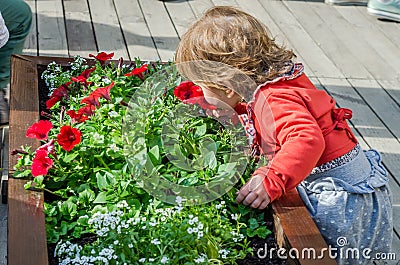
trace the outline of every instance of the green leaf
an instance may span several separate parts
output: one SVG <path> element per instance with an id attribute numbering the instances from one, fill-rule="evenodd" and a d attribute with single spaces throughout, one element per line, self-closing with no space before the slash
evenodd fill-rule
<path id="1" fill-rule="evenodd" d="M 65 163 L 69 163 L 79 155 L 79 154 L 77 151 L 76 153 L 72 153 L 65 156 L 63 160 Z"/>
<path id="2" fill-rule="evenodd" d="M 106 192 L 100 192 L 97 196 L 93 203 L 96 204 L 102 204 L 107 203 L 106 197 L 107 198 Z"/>
<path id="3" fill-rule="evenodd" d="M 204 125 L 198 126 L 197 125 L 196 130 L 194 136 L 195 138 L 199 138 L 204 135 L 205 135 L 207 129 L 207 125 L 206 124 L 202 124 Z"/>
<path id="4" fill-rule="evenodd" d="M 155 165 L 156 165 L 160 163 L 160 154 L 159 147 L 160 146 L 156 145 L 154 146 L 149 150 L 148 154 L 154 166 Z"/>
<path id="5" fill-rule="evenodd" d="M 249 228 L 251 229 L 255 229 L 259 227 L 258 221 L 254 218 L 250 218 L 249 221 Z"/>
<path id="6" fill-rule="evenodd" d="M 23 178 L 29 176 L 31 174 L 31 170 L 27 169 L 23 171 L 16 171 L 14 174 L 14 178 Z"/>
<path id="7" fill-rule="evenodd" d="M 206 153 L 203 159 L 204 166 L 205 166 L 211 169 L 215 169 L 217 165 L 217 160 L 214 152 L 213 151 L 209 151 L 211 152 Z"/>

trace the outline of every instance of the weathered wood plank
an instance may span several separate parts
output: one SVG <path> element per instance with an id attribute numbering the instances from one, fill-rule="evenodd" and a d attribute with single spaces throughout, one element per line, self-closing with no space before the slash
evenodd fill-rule
<path id="1" fill-rule="evenodd" d="M 30 6 L 32 13 L 32 22 L 30 31 L 27 37 L 24 45 L 24 49 L 23 53 L 26 54 L 36 56 L 38 55 L 38 45 L 37 40 L 38 36 L 36 20 L 37 13 L 36 8 L 36 1 L 34 0 L 26 0 L 25 2 Z"/>
<path id="2" fill-rule="evenodd" d="M 86 0 L 70 0 L 68 1 L 63 1 L 64 5 L 65 17 L 66 29 L 68 42 L 69 54 L 71 56 L 79 55 L 83 57 L 88 57 L 90 53 L 95 54 L 98 50 L 96 46 L 95 38 L 92 25 L 88 5 Z"/>
<path id="3" fill-rule="evenodd" d="M 302 55 L 296 47 L 296 43 L 291 43 L 287 38 L 280 28 L 278 27 L 274 21 L 269 15 L 264 8 L 258 1 L 236 0 L 236 1 L 243 10 L 249 13 L 257 18 L 267 26 L 271 33 L 271 37 L 275 38 L 277 43 L 284 46 L 289 49 L 292 49 L 297 57 L 293 60 L 297 62 L 302 62 L 305 68 L 305 73 L 310 77 L 315 76 L 315 75 L 311 68 L 304 59 Z"/>
<path id="4" fill-rule="evenodd" d="M 312 246 L 316 253 L 322 253 L 322 249 L 329 249 L 325 241 L 321 235 L 318 228 L 310 216 L 303 202 L 295 189 L 286 193 L 284 197 L 272 203 L 272 207 L 274 211 L 274 219 L 277 227 L 281 227 L 284 232 L 284 236 L 280 234 L 280 231 L 277 232 L 277 242 L 280 247 L 282 247 L 283 241 L 287 240 L 291 248 L 296 249 L 299 253 L 303 253 L 303 249 L 309 248 Z M 337 264 L 334 259 L 330 259 L 329 255 L 324 255 L 323 259 L 308 259 L 304 255 L 299 255 L 299 261 L 301 265 Z"/>
<path id="5" fill-rule="evenodd" d="M 166 1 L 164 4 L 171 18 L 179 37 L 183 37 L 182 36 L 193 23 L 197 20 L 195 15 L 188 2 L 185 1 L 183 2 Z"/>
<path id="6" fill-rule="evenodd" d="M 347 77 L 356 77 L 361 78 L 369 76 L 368 72 L 364 67 L 355 57 L 345 44 L 336 35 L 331 29 L 331 24 L 326 23 L 313 8 L 310 8 L 306 2 L 291 1 L 289 2 L 284 2 L 291 12 L 303 26 L 307 32 L 323 51 L 332 61 L 339 70 Z M 335 10 L 332 10 L 333 14 L 329 16 L 338 16 Z"/>
<path id="7" fill-rule="evenodd" d="M 400 105 L 400 82 L 393 80 L 378 80 L 378 82 L 385 90 L 396 102 L 396 103 Z"/>
<path id="8" fill-rule="evenodd" d="M 215 6 L 214 5 L 211 0 L 198 0 L 194 1 L 189 1 L 189 5 L 191 6 L 192 10 L 196 17 L 196 18 L 200 18 L 204 13 L 205 11 L 213 6 Z"/>
<path id="9" fill-rule="evenodd" d="M 399 35 L 400 29 L 400 24 L 392 21 L 385 21 L 378 19 L 374 16 L 371 15 L 366 12 L 364 8 L 360 8 L 356 10 L 365 17 L 365 19 L 370 21 L 378 26 L 381 31 L 387 38 L 391 40 L 393 44 L 395 44 L 399 49 L 400 47 L 400 33 Z M 370 36 L 373 37 L 375 36 Z"/>
<path id="10" fill-rule="evenodd" d="M 125 40 L 121 30 L 117 14 L 112 0 L 88 0 L 89 8 L 91 15 L 94 28 L 94 32 L 96 39 L 98 49 L 107 53 L 114 52 L 114 58 L 117 59 L 121 57 L 125 59 L 130 59 L 126 46 Z"/>
<path id="11" fill-rule="evenodd" d="M 358 49 L 360 42 L 367 43 L 369 47 L 374 51 L 367 57 L 375 57 L 370 59 L 372 60 L 364 63 L 365 65 L 377 79 L 395 79 L 400 80 L 400 59 L 400 48 L 393 43 L 385 34 L 382 33 L 378 27 L 377 21 L 369 21 L 359 12 L 355 9 L 361 9 L 361 7 L 351 6 L 347 7 L 343 6 L 335 6 L 336 9 L 358 35 L 353 37 L 353 41 L 352 46 Z M 379 72 L 374 71 L 369 62 L 375 62 L 374 65 L 379 64 L 374 67 L 378 67 Z M 386 68 L 381 69 L 379 63 L 387 65 Z M 395 35 L 400 36 L 400 27 Z M 389 71 L 382 76 L 381 73 L 385 71 Z M 392 71 L 390 71 L 389 65 Z M 363 10 L 365 12 L 364 7 Z"/>
<path id="12" fill-rule="evenodd" d="M 162 61 L 171 61 L 174 57 L 174 52 L 179 42 L 178 35 L 170 18 L 164 6 L 163 2 L 156 0 L 139 0 L 140 5 L 144 14 L 145 19 L 149 28 L 159 55 Z"/>
<path id="13" fill-rule="evenodd" d="M 114 2 L 123 33 L 125 37 L 127 44 L 127 48 L 131 59 L 138 57 L 142 60 L 156 61 L 160 59 L 159 55 L 156 48 L 152 37 L 143 15 L 141 8 L 137 0 L 114 0 Z"/>
<path id="14" fill-rule="evenodd" d="M 55 0 L 51 1 L 36 1 L 37 9 L 37 22 L 39 55 L 46 55 L 66 57 L 68 56 L 68 50 L 65 27 L 63 9 L 61 0 Z"/>
<path id="15" fill-rule="evenodd" d="M 8 184 L 8 265 L 33 264 L 47 265 L 47 251 L 46 236 L 44 224 L 43 199 L 43 193 L 28 191 L 24 189 L 25 180 L 10 178 Z M 9 145 L 11 150 L 19 148 L 22 145 L 30 145 L 34 148 L 39 146 L 39 141 L 25 137 L 26 130 L 32 123 L 37 121 L 39 117 L 39 101 L 37 87 L 37 71 L 36 64 L 21 56 L 12 56 L 11 84 L 12 88 L 10 98 L 10 114 L 9 137 Z M 16 157 L 9 156 L 9 171 L 12 172 L 12 168 L 16 161 Z"/>
<path id="16" fill-rule="evenodd" d="M 354 79 L 347 79 L 350 83 L 367 103 L 370 107 L 379 117 L 385 125 L 396 138 L 400 141 L 400 107 L 386 92 L 378 83 L 376 80 Z"/>
<path id="17" fill-rule="evenodd" d="M 303 58 L 308 66 L 310 67 L 315 76 L 322 77 L 344 78 L 343 74 L 337 69 L 331 60 L 320 47 L 316 44 L 312 38 L 301 25 L 301 22 L 296 19 L 293 15 L 281 1 L 263 1 L 259 0 L 268 14 L 279 27 L 288 40 L 294 45 L 296 49 Z"/>
<path id="18" fill-rule="evenodd" d="M 7 209 L 7 204 L 1 204 L 0 202 L 0 265 L 7 265 L 7 220 L 8 216 Z"/>

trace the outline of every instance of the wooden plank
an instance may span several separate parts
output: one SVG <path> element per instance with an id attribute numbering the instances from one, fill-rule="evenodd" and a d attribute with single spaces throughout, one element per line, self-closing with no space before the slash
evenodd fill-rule
<path id="1" fill-rule="evenodd" d="M 37 40 L 38 36 L 37 27 L 37 20 L 36 1 L 32 0 L 26 0 L 25 2 L 28 4 L 31 9 L 32 13 L 32 22 L 30 31 L 26 39 L 24 46 L 23 52 L 24 54 L 33 55 L 35 56 L 38 55 L 38 45 Z"/>
<path id="2" fill-rule="evenodd" d="M 138 57 L 142 60 L 156 61 L 160 59 L 156 49 L 155 44 L 151 35 L 138 1 L 139 0 L 114 0 L 115 5 L 122 30 L 126 40 L 128 52 L 131 59 Z"/>
<path id="3" fill-rule="evenodd" d="M 170 18 L 166 10 L 164 5 L 162 1 L 156 0 L 138 0 L 142 9 L 144 16 L 153 38 L 159 55 L 162 61 L 171 61 L 174 57 L 174 53 L 179 42 L 178 35 Z"/>
<path id="4" fill-rule="evenodd" d="M 182 36 L 193 23 L 197 20 L 195 15 L 188 2 L 185 1 L 183 2 L 166 1 L 164 4 L 174 25 L 179 37 L 183 37 Z"/>
<path id="5" fill-rule="evenodd" d="M 90 10 L 96 38 L 98 50 L 101 51 L 108 52 L 106 53 L 114 52 L 114 58 L 117 59 L 121 57 L 125 59 L 130 59 L 128 52 L 127 52 L 125 40 L 120 28 L 118 17 L 112 0 L 88 0 Z"/>
<path id="6" fill-rule="evenodd" d="M 281 1 L 262 1 L 258 1 L 261 3 L 266 11 L 279 27 L 283 33 L 301 55 L 314 74 L 319 77 L 323 77 L 344 78 L 343 74 L 337 69 L 331 60 L 320 47 L 316 44 L 312 38 L 301 25 L 301 22 L 297 20 L 289 10 L 285 7 Z"/>
<path id="7" fill-rule="evenodd" d="M 284 2 L 291 12 L 302 25 L 307 32 L 323 51 L 332 61 L 339 70 L 347 77 L 363 78 L 368 77 L 372 78 L 363 65 L 355 57 L 352 53 L 335 33 L 331 29 L 331 25 L 326 23 L 313 8 L 309 7 L 307 2 L 295 1 L 291 1 L 289 2 Z M 328 7 L 332 12 L 331 16 L 338 16 L 337 12 L 330 7 Z"/>
<path id="8" fill-rule="evenodd" d="M 353 46 L 358 48 L 359 42 L 366 42 L 374 51 L 378 55 L 377 59 L 381 58 L 379 61 L 392 67 L 392 72 L 388 72 L 384 77 L 387 79 L 396 79 L 400 80 L 400 60 L 400 48 L 396 45 L 384 34 L 380 30 L 376 22 L 366 19 L 364 15 L 357 11 L 363 7 L 357 6 L 352 6 L 348 7 L 340 6 L 335 6 L 336 10 L 351 24 L 353 28 L 361 38 L 355 36 Z M 400 27 L 396 35 L 400 36 Z M 366 66 L 369 70 L 370 67 L 367 63 Z M 379 71 L 385 71 L 383 69 Z M 373 75 L 376 72 L 372 72 Z M 363 10 L 365 12 L 364 7 Z"/>
<path id="9" fill-rule="evenodd" d="M 398 81 L 394 80 L 378 80 L 378 82 L 393 99 L 394 100 L 395 100 L 397 104 L 400 104 L 400 84 Z"/>
<path id="10" fill-rule="evenodd" d="M 69 55 L 72 56 L 79 55 L 83 57 L 88 57 L 90 53 L 96 54 L 98 49 L 97 48 L 89 11 L 88 5 L 86 0 L 70 0 L 64 2 L 65 19 L 67 36 L 68 41 Z"/>
<path id="11" fill-rule="evenodd" d="M 55 0 L 51 1 L 36 1 L 37 9 L 37 19 L 38 39 L 39 55 L 48 55 L 66 57 L 68 56 L 68 48 L 67 43 L 62 4 L 62 0 Z"/>
<path id="12" fill-rule="evenodd" d="M 196 18 L 200 18 L 204 13 L 206 10 L 214 6 L 214 5 L 211 0 L 197 0 L 195 1 L 188 1 Z"/>
<path id="13" fill-rule="evenodd" d="M 399 141 L 400 139 L 400 107 L 386 92 L 378 83 L 376 80 L 354 79 L 347 79 L 350 83 L 367 103 L 370 107 L 382 121 L 385 125 Z"/>
<path id="14" fill-rule="evenodd" d="M 0 265 L 7 265 L 7 218 L 8 220 L 7 205 L 5 204 L 1 204 L 0 202 Z"/>
<path id="15" fill-rule="evenodd" d="M 374 16 L 373 16 L 366 12 L 364 8 L 357 9 L 357 11 L 362 14 L 365 18 L 378 26 L 381 31 L 387 38 L 391 40 L 393 44 L 398 45 L 396 46 L 400 48 L 400 33 L 399 35 L 400 29 L 400 24 L 398 23 L 381 20 Z"/>
<path id="16" fill-rule="evenodd" d="M 8 215 L 8 265 L 37 264 L 44 265 L 48 264 L 47 247 L 45 224 L 45 219 L 43 205 L 44 196 L 42 192 L 26 191 L 24 188 L 24 184 L 28 181 L 19 179 L 9 178 Z"/>
<path id="17" fill-rule="evenodd" d="M 285 233 L 283 235 L 279 230 L 277 236 L 278 244 L 281 248 L 285 241 L 289 242 L 290 247 L 296 249 L 299 253 L 303 253 L 303 250 L 308 249 L 312 247 L 317 253 L 322 253 L 322 249 L 329 249 L 319 230 L 310 216 L 303 202 L 295 189 L 293 189 L 285 194 L 285 196 L 271 204 L 274 212 L 274 219 L 277 227 L 281 227 Z M 312 258 L 308 259 L 306 255 L 299 254 L 299 263 L 303 265 L 319 264 L 337 264 L 334 259 L 330 259 L 329 255 L 324 255 L 323 258 Z"/>
<path id="18" fill-rule="evenodd" d="M 9 178 L 8 183 L 8 265 L 35 264 L 48 265 L 46 235 L 44 222 L 45 218 L 43 210 L 43 193 L 39 192 L 27 191 L 24 188 L 24 184 L 28 181 L 19 179 Z M 21 145 L 29 145 L 34 148 L 39 146 L 39 141 L 25 137 L 26 129 L 39 118 L 39 101 L 37 87 L 37 80 L 38 76 L 37 71 L 36 64 L 25 57 L 17 55 L 11 58 L 12 67 L 11 72 L 11 82 L 10 109 L 9 142 L 10 150 L 20 148 Z M 9 168 L 11 172 L 17 158 L 10 155 L 9 160 Z"/>
<path id="19" fill-rule="evenodd" d="M 277 44 L 282 45 L 289 49 L 292 49 L 296 55 L 294 61 L 298 62 L 302 62 L 305 68 L 305 73 L 310 77 L 316 76 L 315 75 L 312 70 L 302 56 L 298 51 L 295 44 L 291 43 L 290 42 L 283 33 L 281 29 L 277 25 L 274 21 L 269 15 L 261 4 L 257 1 L 240 0 L 236 0 L 241 9 L 257 18 L 258 19 L 267 26 L 271 34 L 271 37 L 274 38 Z"/>

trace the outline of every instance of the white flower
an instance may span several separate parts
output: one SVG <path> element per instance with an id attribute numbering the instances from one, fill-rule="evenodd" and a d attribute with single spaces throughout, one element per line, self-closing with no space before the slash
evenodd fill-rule
<path id="1" fill-rule="evenodd" d="M 224 214 L 226 214 L 227 210 L 228 209 L 223 209 L 222 212 Z"/>
<path id="2" fill-rule="evenodd" d="M 192 234 L 193 233 L 193 229 L 192 228 L 188 228 L 187 230 L 188 234 Z"/>
<path id="3" fill-rule="evenodd" d="M 203 231 L 199 231 L 198 234 L 198 239 L 202 238 L 204 234 L 203 235 Z"/>
<path id="4" fill-rule="evenodd" d="M 234 220 L 238 220 L 239 216 L 238 214 L 231 214 L 231 218 Z"/>
<path id="5" fill-rule="evenodd" d="M 161 263 L 164 264 L 168 262 L 169 260 L 169 258 L 164 256 L 163 257 L 161 260 Z"/>
<path id="6" fill-rule="evenodd" d="M 181 196 L 177 196 L 176 199 L 177 200 L 175 200 L 178 205 L 182 205 L 183 199 Z"/>
<path id="7" fill-rule="evenodd" d="M 119 241 L 117 240 L 115 240 L 114 243 L 114 245 L 118 245 Z"/>
<path id="8" fill-rule="evenodd" d="M 139 262 L 143 263 L 144 262 L 146 261 L 146 258 L 142 258 L 138 260 L 140 261 Z"/>
<path id="9" fill-rule="evenodd" d="M 217 204 L 215 207 L 217 208 L 215 209 L 221 209 L 222 207 L 222 205 L 221 204 Z"/>
<path id="10" fill-rule="evenodd" d="M 198 227 L 199 230 L 203 229 L 204 227 L 203 223 L 199 222 Z"/>
<path id="11" fill-rule="evenodd" d="M 154 239 L 150 242 L 155 245 L 160 245 L 161 243 L 157 238 L 155 239 Z"/>
<path id="12" fill-rule="evenodd" d="M 118 152 L 120 150 L 118 146 L 114 143 L 110 145 L 109 148 L 115 152 Z"/>
<path id="13" fill-rule="evenodd" d="M 149 258 L 150 263 L 151 262 L 154 262 L 156 260 L 153 258 Z"/>
<path id="14" fill-rule="evenodd" d="M 198 258 L 193 261 L 196 263 L 201 263 L 205 262 L 207 257 L 206 254 L 202 253 Z"/>
<path id="15" fill-rule="evenodd" d="M 129 243 L 131 244 L 128 244 L 128 248 L 133 248 L 133 244 Z"/>

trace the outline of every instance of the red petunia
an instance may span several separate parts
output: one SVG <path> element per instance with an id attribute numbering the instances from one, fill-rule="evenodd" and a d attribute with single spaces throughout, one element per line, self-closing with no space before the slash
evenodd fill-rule
<path id="1" fill-rule="evenodd" d="M 106 99 L 108 101 L 110 101 L 111 100 L 110 95 L 110 91 L 113 86 L 114 88 L 114 82 L 111 83 L 111 84 L 105 87 L 102 87 L 98 88 L 90 94 L 96 97 L 100 97 Z"/>
<path id="2" fill-rule="evenodd" d="M 148 68 L 148 64 L 143 64 L 141 67 L 133 69 L 130 73 L 125 74 L 125 76 L 132 76 L 132 75 L 136 76 L 141 79 L 143 80 L 144 78 L 143 74 Z"/>
<path id="3" fill-rule="evenodd" d="M 96 55 L 96 56 L 92 54 L 89 54 L 89 57 L 93 57 L 101 63 L 102 66 L 107 60 L 112 59 L 113 55 L 114 57 L 114 52 L 113 52 L 109 54 L 108 54 L 104 52 L 101 52 Z"/>
<path id="4" fill-rule="evenodd" d="M 199 104 L 201 108 L 213 110 L 217 108 L 215 106 L 210 104 L 205 100 L 203 92 L 201 88 L 190 81 L 184 81 L 174 89 L 174 95 L 184 103 L 187 104 Z"/>
<path id="5" fill-rule="evenodd" d="M 35 156 L 32 161 L 31 171 L 33 176 L 36 177 L 42 175 L 46 175 L 53 164 L 53 160 L 52 159 L 48 157 L 48 153 L 46 150 L 40 149 L 36 151 Z"/>
<path id="6" fill-rule="evenodd" d="M 53 126 L 51 122 L 47 120 L 40 120 L 40 121 L 33 124 L 29 127 L 26 133 L 26 137 L 33 138 L 35 138 L 39 140 L 45 140 L 48 138 L 48 134 L 50 130 L 51 130 Z"/>
<path id="7" fill-rule="evenodd" d="M 87 77 L 88 79 L 90 75 L 96 68 L 97 67 L 92 67 L 94 68 L 87 69 L 83 71 L 80 75 L 76 77 L 72 77 L 71 80 L 74 82 L 81 83 L 85 85 L 89 85 L 93 82 L 87 82 Z"/>
<path id="8" fill-rule="evenodd" d="M 58 143 L 64 150 L 68 151 L 72 150 L 75 146 L 76 145 L 80 143 L 82 133 L 81 133 L 79 129 L 74 128 L 70 126 L 65 126 L 61 127 L 60 132 L 57 136 L 57 139 Z"/>
<path id="9" fill-rule="evenodd" d="M 49 100 L 46 101 L 46 105 L 47 109 L 49 109 L 55 105 L 58 102 L 62 100 L 62 98 L 64 98 L 68 96 L 68 89 L 71 82 L 67 82 L 59 87 L 53 91 L 51 95 Z"/>
<path id="10" fill-rule="evenodd" d="M 93 115 L 96 108 L 94 107 L 96 106 L 91 105 L 87 105 L 83 107 L 78 110 L 78 114 L 86 115 L 87 116 L 91 116 Z"/>
<path id="11" fill-rule="evenodd" d="M 36 152 L 39 150 L 43 150 L 47 152 L 49 154 L 53 154 L 54 156 L 55 152 L 55 145 L 54 147 L 55 140 L 53 139 L 52 138 L 49 142 L 39 147 Z"/>
<path id="12" fill-rule="evenodd" d="M 99 98 L 98 96 L 91 93 L 90 95 L 86 97 L 81 100 L 81 104 L 85 104 L 95 106 L 95 107 L 99 107 L 100 105 L 99 100 L 98 102 Z"/>
<path id="13" fill-rule="evenodd" d="M 65 113 L 71 117 L 73 123 L 80 123 L 85 122 L 88 118 L 88 117 L 83 115 L 86 114 L 80 109 L 77 113 L 73 110 L 69 110 Z"/>

